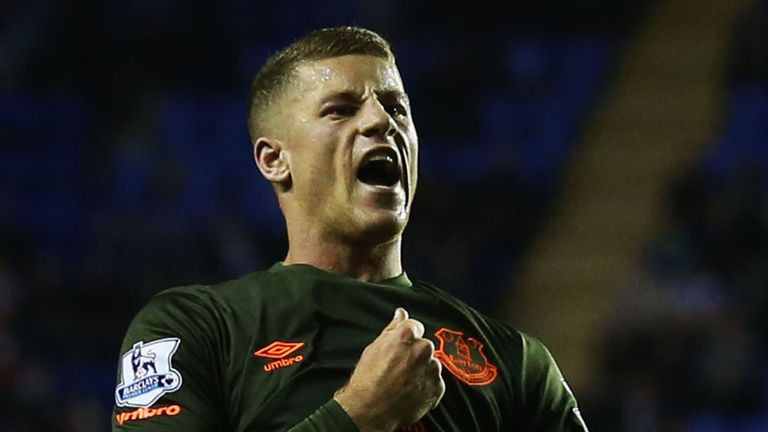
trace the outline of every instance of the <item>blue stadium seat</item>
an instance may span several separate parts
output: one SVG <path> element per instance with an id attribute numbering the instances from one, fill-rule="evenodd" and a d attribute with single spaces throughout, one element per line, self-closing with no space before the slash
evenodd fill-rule
<path id="1" fill-rule="evenodd" d="M 0 198 L 13 207 L 6 210 L 16 225 L 41 246 L 62 247 L 73 247 L 76 242 L 75 237 L 87 222 L 83 220 L 85 201 L 84 193 L 83 150 L 88 119 L 86 108 L 79 103 L 69 99 L 18 95 L 0 97 L 0 141 L 2 145 L 0 161 Z"/>
<path id="2" fill-rule="evenodd" d="M 270 186 L 261 177 L 253 161 L 252 151 L 246 125 L 247 107 L 244 99 L 227 98 L 177 96 L 168 99 L 162 119 L 162 140 L 168 151 L 179 156 L 186 166 L 188 174 L 187 186 L 180 204 L 185 212 L 203 218 L 210 215 L 223 196 L 234 197 L 237 202 L 227 204 L 246 213 L 250 219 L 261 226 L 282 228 L 282 217 L 276 205 Z"/>
<path id="3" fill-rule="evenodd" d="M 723 134 L 714 147 L 707 152 L 702 163 L 708 173 L 718 178 L 733 174 L 735 170 L 747 164 L 760 167 L 768 171 L 768 86 L 753 84 L 734 87 L 731 91 Z"/>

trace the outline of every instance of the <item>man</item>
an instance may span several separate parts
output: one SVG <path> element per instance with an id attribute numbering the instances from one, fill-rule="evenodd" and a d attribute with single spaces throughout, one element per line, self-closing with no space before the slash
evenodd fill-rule
<path id="1" fill-rule="evenodd" d="M 286 259 L 267 270 L 215 286 L 195 286 L 168 290 L 156 295 L 134 320 L 125 337 L 115 398 L 114 430 L 195 431 L 586 431 L 574 400 L 548 351 L 537 341 L 484 316 L 439 289 L 407 278 L 401 266 L 401 240 L 416 189 L 418 144 L 409 103 L 392 52 L 381 36 L 367 30 L 347 27 L 314 31 L 271 58 L 254 79 L 249 123 L 256 166 L 273 187 L 286 220 L 289 243 Z M 154 369 L 149 375 L 136 375 L 130 361 L 134 357 L 153 357 Z"/>

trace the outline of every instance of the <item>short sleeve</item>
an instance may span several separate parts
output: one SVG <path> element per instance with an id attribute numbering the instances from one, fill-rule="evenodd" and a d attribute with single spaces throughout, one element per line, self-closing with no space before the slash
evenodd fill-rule
<path id="1" fill-rule="evenodd" d="M 523 334 L 523 364 L 525 403 L 524 411 L 527 417 L 527 430 L 541 432 L 589 432 L 579 410 L 576 399 L 560 371 L 553 357 L 544 345 L 539 340 Z"/>
<path id="2" fill-rule="evenodd" d="M 215 431 L 224 429 L 225 405 L 221 382 L 220 351 L 217 347 L 217 325 L 210 296 L 203 287 L 186 287 L 167 290 L 157 295 L 139 312 L 130 325 L 123 341 L 119 359 L 112 424 L 112 431 Z"/>

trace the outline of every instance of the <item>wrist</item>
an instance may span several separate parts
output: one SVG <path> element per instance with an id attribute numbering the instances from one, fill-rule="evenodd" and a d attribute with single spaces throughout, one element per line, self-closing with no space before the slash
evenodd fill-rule
<path id="1" fill-rule="evenodd" d="M 392 432 L 396 429 L 397 425 L 392 422 L 385 413 L 377 413 L 365 399 L 351 391 L 345 386 L 334 394 L 333 398 L 355 424 L 358 428 L 360 432 Z"/>

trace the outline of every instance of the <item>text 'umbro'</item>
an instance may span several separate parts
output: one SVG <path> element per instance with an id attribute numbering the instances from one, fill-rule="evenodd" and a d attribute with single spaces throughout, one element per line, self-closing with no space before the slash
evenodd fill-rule
<path id="1" fill-rule="evenodd" d="M 286 367 L 300 362 L 304 359 L 302 355 L 300 355 L 290 358 L 277 360 L 269 363 L 263 366 L 265 372 L 270 372 L 280 368 Z"/>
<path id="2" fill-rule="evenodd" d="M 119 425 L 123 425 L 126 421 L 141 420 L 157 416 L 167 415 L 168 416 L 175 416 L 182 412 L 182 408 L 178 405 L 171 405 L 167 406 L 154 408 L 142 408 L 129 412 L 122 412 L 116 415 L 116 420 Z"/>

